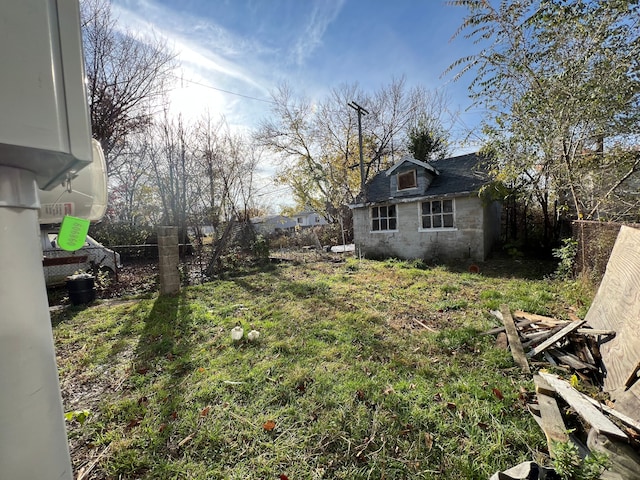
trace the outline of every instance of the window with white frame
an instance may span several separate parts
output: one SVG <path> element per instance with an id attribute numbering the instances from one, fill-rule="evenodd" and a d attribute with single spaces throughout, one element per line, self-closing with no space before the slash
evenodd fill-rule
<path id="1" fill-rule="evenodd" d="M 417 184 L 416 169 L 397 174 L 397 189 L 400 190 L 415 188 L 417 187 Z"/>
<path id="2" fill-rule="evenodd" d="M 421 207 L 421 223 L 422 229 L 438 229 L 455 228 L 454 215 L 454 202 L 452 198 L 447 200 L 435 200 L 422 202 Z"/>
<path id="3" fill-rule="evenodd" d="M 397 226 L 397 211 L 395 205 L 387 205 L 383 206 L 371 207 L 372 231 L 381 231 L 396 230 Z"/>

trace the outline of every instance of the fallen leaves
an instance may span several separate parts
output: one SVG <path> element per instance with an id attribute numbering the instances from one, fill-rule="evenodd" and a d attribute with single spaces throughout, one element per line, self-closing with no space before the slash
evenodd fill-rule
<path id="1" fill-rule="evenodd" d="M 492 391 L 495 397 L 499 400 L 504 400 L 504 397 L 502 393 L 499 389 L 495 388 L 492 388 Z"/>
<path id="2" fill-rule="evenodd" d="M 142 420 L 135 418 L 137 419 L 133 419 L 126 425 L 125 430 L 125 431 L 129 431 L 139 425 L 140 425 L 141 421 Z"/>
<path id="3" fill-rule="evenodd" d="M 424 436 L 425 444 L 427 451 L 431 451 L 433 447 L 434 439 L 432 434 L 428 432 L 426 432 Z"/>

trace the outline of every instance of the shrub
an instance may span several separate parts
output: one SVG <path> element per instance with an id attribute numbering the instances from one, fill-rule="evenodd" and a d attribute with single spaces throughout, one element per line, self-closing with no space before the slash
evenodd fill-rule
<path id="1" fill-rule="evenodd" d="M 574 271 L 574 265 L 578 246 L 578 242 L 572 238 L 566 238 L 562 240 L 563 245 L 560 247 L 553 250 L 553 256 L 559 260 L 559 263 L 555 273 L 560 278 L 568 279 L 573 277 Z"/>

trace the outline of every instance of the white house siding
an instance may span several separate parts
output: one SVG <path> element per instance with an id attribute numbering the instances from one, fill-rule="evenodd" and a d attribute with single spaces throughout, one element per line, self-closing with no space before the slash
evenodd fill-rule
<path id="1" fill-rule="evenodd" d="M 396 205 L 398 226 L 397 231 L 389 232 L 371 232 L 370 208 L 357 208 L 353 210 L 354 234 L 356 241 L 356 251 L 367 257 L 394 257 L 406 259 L 422 259 L 430 261 L 465 259 L 476 261 L 484 260 L 488 254 L 495 235 L 495 208 L 483 206 L 477 195 L 455 198 L 455 230 L 420 231 L 420 202 L 400 203 Z"/>

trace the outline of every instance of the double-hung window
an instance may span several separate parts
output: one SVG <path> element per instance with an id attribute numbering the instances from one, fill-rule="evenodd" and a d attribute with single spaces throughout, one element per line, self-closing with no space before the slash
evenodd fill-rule
<path id="1" fill-rule="evenodd" d="M 380 206 L 372 207 L 371 209 L 372 231 L 380 231 L 397 230 L 397 211 L 395 205 L 387 205 L 385 206 Z"/>
<path id="2" fill-rule="evenodd" d="M 455 228 L 454 215 L 454 202 L 452 198 L 448 200 L 435 200 L 422 202 L 421 207 L 421 225 L 422 229 L 440 229 Z"/>

